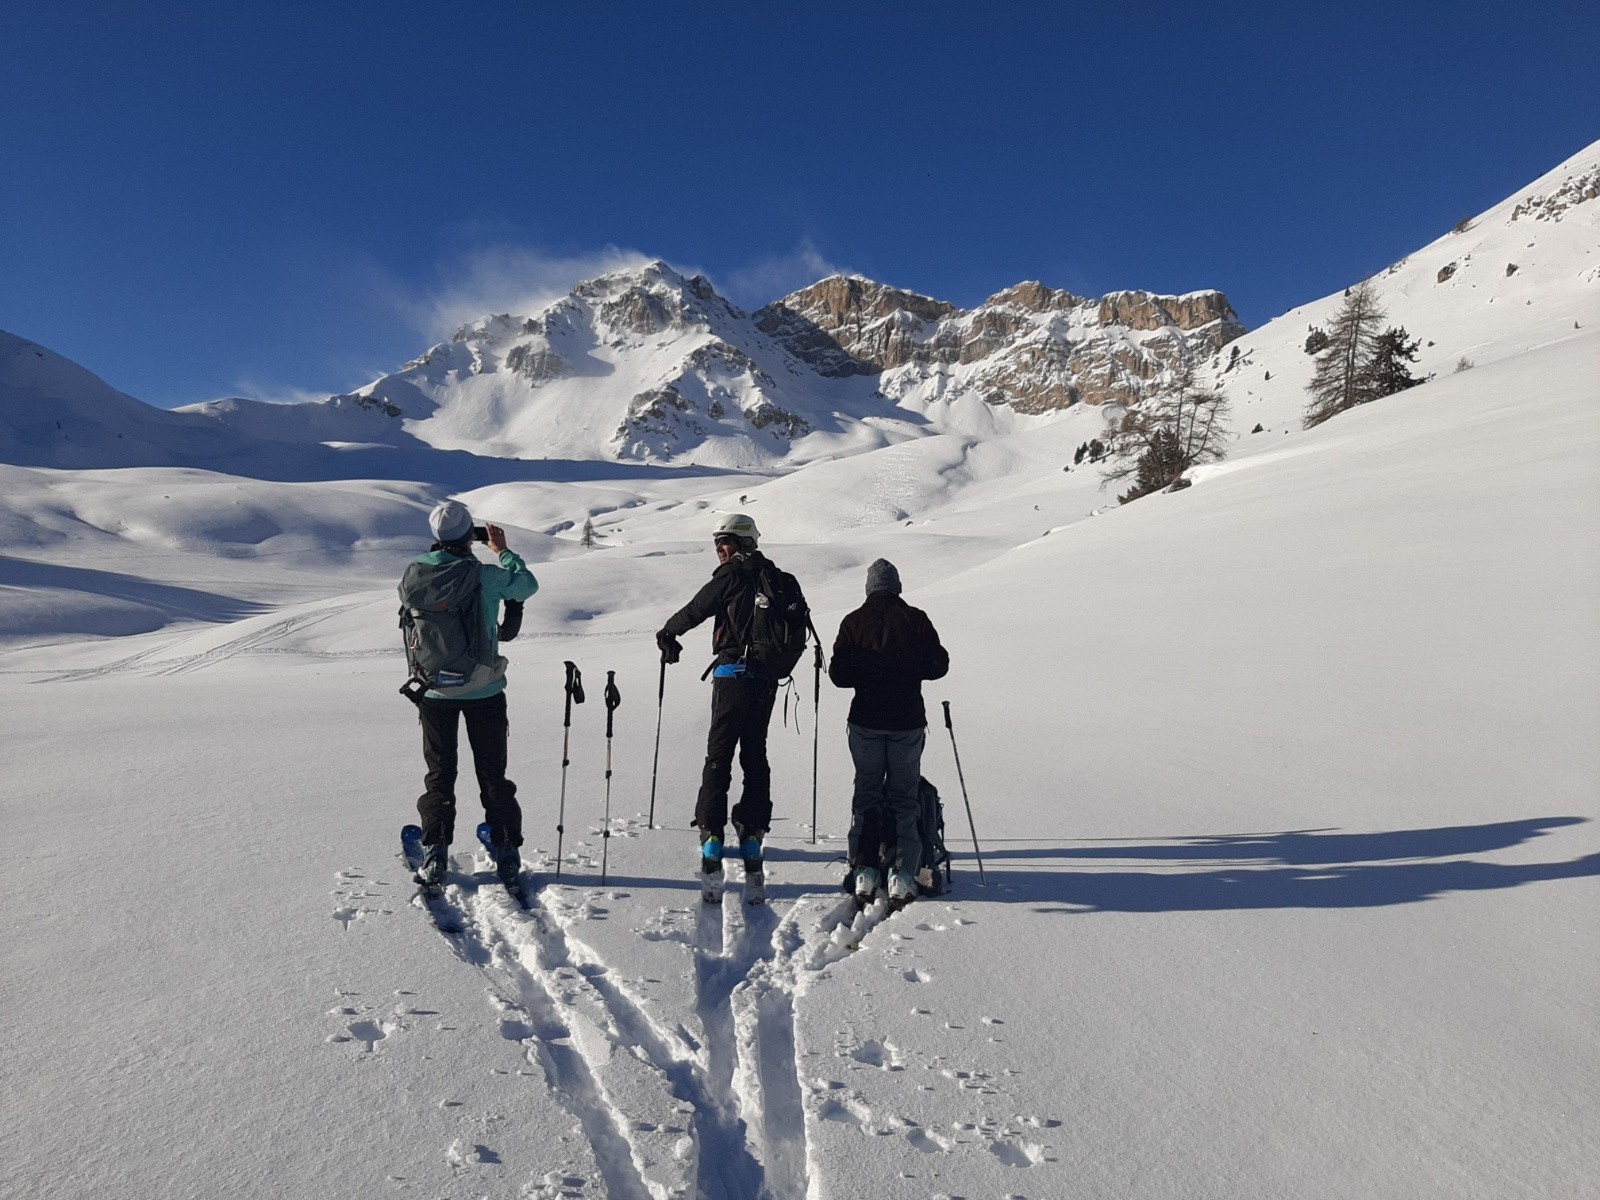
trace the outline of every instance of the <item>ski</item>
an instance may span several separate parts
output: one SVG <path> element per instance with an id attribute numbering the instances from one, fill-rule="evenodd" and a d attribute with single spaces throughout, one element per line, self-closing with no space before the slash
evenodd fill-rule
<path id="1" fill-rule="evenodd" d="M 520 870 L 514 881 L 506 884 L 507 890 L 523 909 L 530 908 L 530 899 L 525 870 Z M 495 852 L 489 823 L 484 822 L 477 825 L 476 832 L 478 840 L 494 862 Z"/>
<path id="2" fill-rule="evenodd" d="M 725 880 L 724 871 L 720 863 L 715 871 L 707 872 L 701 868 L 697 869 L 700 885 L 702 901 L 708 905 L 717 905 L 721 903 Z"/>
<path id="3" fill-rule="evenodd" d="M 750 905 L 762 905 L 766 901 L 764 870 L 751 871 L 747 869 L 744 876 L 744 898 L 746 903 Z"/>

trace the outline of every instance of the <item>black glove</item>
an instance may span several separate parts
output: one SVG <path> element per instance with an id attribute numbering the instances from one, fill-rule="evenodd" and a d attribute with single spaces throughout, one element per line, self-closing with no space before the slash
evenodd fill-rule
<path id="1" fill-rule="evenodd" d="M 680 660 L 682 648 L 676 637 L 665 630 L 657 633 L 656 640 L 662 655 L 662 660 L 668 664 L 675 664 Z"/>
<path id="2" fill-rule="evenodd" d="M 504 614 L 498 629 L 498 638 L 502 643 L 516 638 L 522 625 L 524 604 L 520 601 L 506 600 L 504 604 Z"/>

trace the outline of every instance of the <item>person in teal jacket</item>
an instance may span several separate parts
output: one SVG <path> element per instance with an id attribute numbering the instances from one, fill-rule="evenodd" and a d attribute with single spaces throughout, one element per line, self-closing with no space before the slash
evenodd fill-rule
<path id="1" fill-rule="evenodd" d="M 520 871 L 521 815 L 514 782 L 507 778 L 508 730 L 504 660 L 499 657 L 501 603 L 516 608 L 535 593 L 539 584 L 522 559 L 507 547 L 503 528 L 490 524 L 482 527 L 487 548 L 498 556 L 498 566 L 479 562 L 482 610 L 489 659 L 501 665 L 487 685 L 448 696 L 429 690 L 418 701 L 426 767 L 425 790 L 417 802 L 426 854 L 418 879 L 431 884 L 443 883 L 455 822 L 460 718 L 464 717 L 481 799 L 491 831 L 498 875 L 510 883 Z M 440 566 L 452 558 L 472 558 L 475 531 L 470 511 L 458 501 L 444 501 L 430 513 L 429 524 L 436 542 L 417 562 Z"/>

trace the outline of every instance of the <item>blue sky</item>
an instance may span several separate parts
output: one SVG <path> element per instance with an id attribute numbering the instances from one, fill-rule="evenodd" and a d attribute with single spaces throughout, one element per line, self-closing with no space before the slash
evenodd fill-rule
<path id="1" fill-rule="evenodd" d="M 737 302 L 751 308 L 838 268 L 967 305 L 1024 278 L 1092 295 L 1129 286 L 1167 292 L 1220 287 L 1251 326 L 1378 269 L 1502 198 L 1600 136 L 1600 16 L 1574 3 L 1124 5 L 897 3 L 294 3 L 13 3 L 0 8 L 0 328 L 42 342 L 151 404 L 174 405 L 230 395 L 318 396 L 360 385 L 447 335 L 457 318 L 531 301 L 638 254 L 706 273 Z"/>

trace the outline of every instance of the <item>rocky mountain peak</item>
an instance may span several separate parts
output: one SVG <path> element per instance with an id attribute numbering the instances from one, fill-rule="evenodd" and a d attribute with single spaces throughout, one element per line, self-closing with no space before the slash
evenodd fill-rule
<path id="1" fill-rule="evenodd" d="M 989 403 L 1040 413 L 1078 403 L 1130 398 L 1158 386 L 1185 359 L 1206 356 L 1244 331 L 1225 296 L 1215 290 L 1168 297 L 1142 291 L 1122 291 L 1093 301 L 1031 280 L 1012 285 L 971 310 L 855 276 L 832 276 L 756 312 L 756 326 L 823 376 L 881 375 L 885 394 L 899 399 L 924 391 L 938 375 L 940 392 L 975 390 Z"/>
<path id="2" fill-rule="evenodd" d="M 1138 330 L 1154 330 L 1170 324 L 1187 333 L 1219 321 L 1236 327 L 1228 340 L 1244 332 L 1234 311 L 1224 295 L 1217 291 L 1199 291 L 1180 296 L 1162 296 L 1136 290 L 1110 293 L 1100 300 L 1099 320 L 1102 325 L 1121 325 Z"/>
<path id="3" fill-rule="evenodd" d="M 995 294 L 987 299 L 981 307 L 986 308 L 1012 307 L 1035 313 L 1066 311 L 1086 303 L 1085 299 L 1066 291 L 1052 289 L 1037 281 L 1024 281 Z"/>

